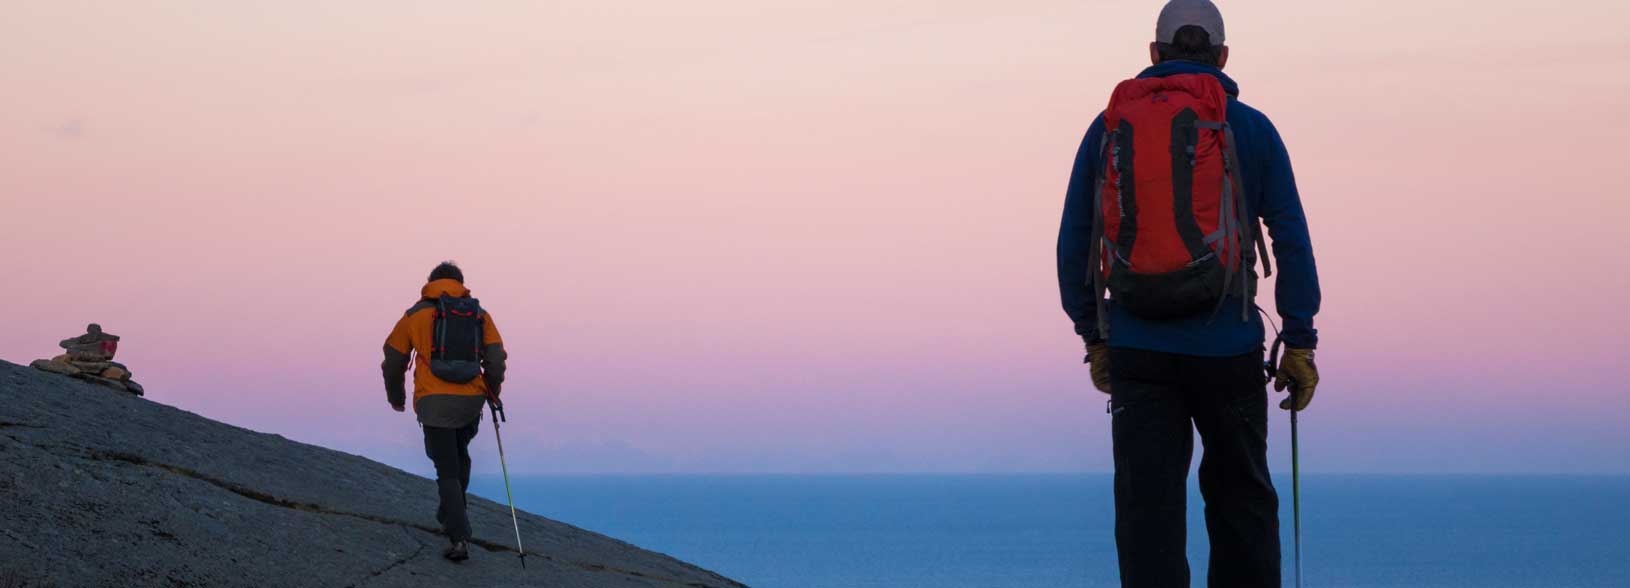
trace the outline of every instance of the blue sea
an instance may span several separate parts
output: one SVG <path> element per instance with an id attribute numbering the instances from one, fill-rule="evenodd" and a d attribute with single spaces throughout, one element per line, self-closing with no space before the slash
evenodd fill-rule
<path id="1" fill-rule="evenodd" d="M 512 481 L 519 507 L 674 556 L 760 588 L 1077 588 L 1118 586 L 1112 528 L 1111 484 L 1109 475 L 893 476 L 556 476 L 516 478 Z M 1304 585 L 1334 587 L 1630 587 L 1630 477 L 1311 475 L 1302 479 Z M 1207 547 L 1198 493 L 1191 487 L 1188 549 L 1195 586 L 1204 586 Z M 1290 496 L 1288 480 L 1281 480 L 1286 582 L 1290 586 Z M 472 491 L 503 502 L 501 478 L 476 479 Z"/>

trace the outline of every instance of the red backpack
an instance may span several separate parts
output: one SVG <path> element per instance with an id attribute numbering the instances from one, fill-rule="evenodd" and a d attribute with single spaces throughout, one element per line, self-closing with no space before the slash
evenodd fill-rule
<path id="1" fill-rule="evenodd" d="M 1089 272 L 1098 302 L 1100 335 L 1108 336 L 1104 291 L 1118 304 L 1136 317 L 1155 320 L 1175 319 L 1220 310 L 1223 298 L 1237 284 L 1245 304 L 1241 316 L 1248 316 L 1255 281 L 1240 276 L 1254 267 L 1258 249 L 1262 254 L 1265 275 L 1271 275 L 1265 244 L 1245 207 L 1234 134 L 1226 121 L 1227 95 L 1217 78 L 1200 73 L 1165 77 L 1127 80 L 1118 85 L 1104 114 L 1105 133 L 1101 151 L 1103 165 L 1094 194 L 1094 233 L 1088 254 L 1100 271 Z"/>

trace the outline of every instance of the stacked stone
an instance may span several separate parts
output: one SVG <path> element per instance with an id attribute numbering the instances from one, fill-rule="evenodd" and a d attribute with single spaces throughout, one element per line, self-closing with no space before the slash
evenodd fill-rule
<path id="1" fill-rule="evenodd" d="M 54 358 L 34 361 L 31 366 L 37 369 L 70 376 L 141 396 L 144 392 L 143 387 L 131 379 L 131 373 L 126 365 L 113 361 L 120 337 L 102 331 L 99 324 L 89 324 L 85 334 L 61 341 L 58 345 L 67 352 Z"/>

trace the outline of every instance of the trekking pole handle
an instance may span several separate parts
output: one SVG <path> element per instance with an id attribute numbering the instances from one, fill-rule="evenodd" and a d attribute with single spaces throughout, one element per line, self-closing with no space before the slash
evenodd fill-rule
<path id="1" fill-rule="evenodd" d="M 502 422 L 507 422 L 507 415 L 505 414 L 503 405 L 500 399 L 489 390 L 486 395 L 486 399 L 493 413 L 495 418 Z"/>
<path id="2" fill-rule="evenodd" d="M 1264 363 L 1264 370 L 1270 382 L 1277 376 L 1279 360 L 1283 341 L 1281 337 L 1276 337 L 1270 348 L 1268 355 Z"/>
<path id="3" fill-rule="evenodd" d="M 1279 376 L 1278 372 L 1280 356 L 1283 341 L 1282 337 L 1276 337 L 1272 344 L 1267 358 L 1264 362 L 1264 369 L 1267 379 L 1270 384 Z M 1290 396 L 1293 416 L 1297 411 L 1295 407 L 1299 398 L 1299 386 L 1295 379 L 1287 375 L 1283 377 L 1288 383 L 1287 390 Z"/>

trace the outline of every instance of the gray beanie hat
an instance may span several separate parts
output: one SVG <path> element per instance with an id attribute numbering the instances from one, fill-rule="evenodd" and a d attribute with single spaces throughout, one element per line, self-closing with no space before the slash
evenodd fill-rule
<path id="1" fill-rule="evenodd" d="M 1208 33 L 1211 42 L 1215 47 L 1225 44 L 1225 34 L 1223 18 L 1217 6 L 1209 0 L 1171 0 L 1162 8 L 1157 21 L 1156 42 L 1171 43 L 1180 27 L 1192 25 L 1200 27 Z"/>

